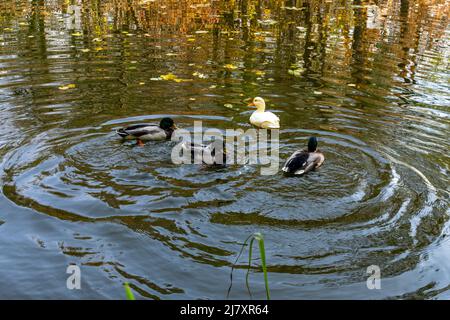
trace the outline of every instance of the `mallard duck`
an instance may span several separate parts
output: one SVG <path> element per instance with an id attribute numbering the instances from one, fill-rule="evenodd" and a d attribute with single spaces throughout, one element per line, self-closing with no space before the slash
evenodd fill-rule
<path id="1" fill-rule="evenodd" d="M 170 139 L 173 133 L 177 128 L 174 122 L 171 118 L 163 118 L 160 122 L 159 126 L 155 125 L 145 124 L 141 124 L 129 126 L 125 128 L 117 129 L 116 133 L 123 138 L 127 138 L 136 139 L 138 145 L 142 146 L 144 141 L 157 140 L 161 140 Z"/>
<path id="2" fill-rule="evenodd" d="M 280 129 L 280 120 L 278 116 L 271 112 L 265 111 L 265 102 L 263 98 L 259 97 L 255 97 L 251 103 L 247 106 L 253 106 L 257 108 L 253 113 L 250 118 L 250 123 L 258 127 L 268 129 Z"/>
<path id="3" fill-rule="evenodd" d="M 191 153 L 191 159 L 192 163 L 200 162 L 204 164 L 211 165 L 225 165 L 227 156 L 226 155 L 226 145 L 224 140 L 222 140 L 222 147 L 219 143 L 216 148 L 214 142 L 208 145 L 192 143 L 188 142 L 183 142 L 181 146 L 184 151 Z M 208 155 L 211 155 L 211 158 L 208 159 Z"/>
<path id="4" fill-rule="evenodd" d="M 283 166 L 282 171 L 289 174 L 302 175 L 307 173 L 321 166 L 325 159 L 323 153 L 317 149 L 318 142 L 316 137 L 310 137 L 308 143 L 307 150 L 300 150 L 295 152 L 291 155 Z"/>

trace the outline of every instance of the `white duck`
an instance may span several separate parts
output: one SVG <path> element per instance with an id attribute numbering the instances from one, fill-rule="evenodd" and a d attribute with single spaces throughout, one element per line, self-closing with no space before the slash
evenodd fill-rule
<path id="1" fill-rule="evenodd" d="M 250 123 L 258 127 L 266 129 L 280 129 L 280 120 L 278 116 L 271 112 L 265 111 L 265 102 L 263 98 L 259 97 L 255 97 L 251 103 L 247 106 L 253 106 L 257 108 L 253 113 L 250 118 Z"/>

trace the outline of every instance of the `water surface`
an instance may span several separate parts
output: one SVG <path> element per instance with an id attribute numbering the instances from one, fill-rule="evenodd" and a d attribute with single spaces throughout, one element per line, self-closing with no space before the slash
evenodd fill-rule
<path id="1" fill-rule="evenodd" d="M 123 282 L 127 281 L 140 299 L 225 299 L 231 267 L 245 238 L 255 231 L 265 236 L 271 295 L 276 299 L 345 298 L 368 299 L 403 298 L 450 299 L 449 180 L 450 161 L 449 30 L 449 6 L 447 1 L 200 1 L 43 1 L 3 1 L 0 5 L 0 298 L 124 299 Z M 194 120 L 203 120 L 203 128 L 249 129 L 246 100 L 257 95 L 265 97 L 269 109 L 281 117 L 280 152 L 282 160 L 304 145 L 310 135 L 316 135 L 327 160 L 322 169 L 302 179 L 260 175 L 259 165 L 235 165 L 219 170 L 195 165 L 177 166 L 170 161 L 172 142 L 153 142 L 140 149 L 131 142 L 122 143 L 113 130 L 132 123 L 157 122 L 163 117 L 172 116 L 180 127 L 192 130 Z M 247 299 L 244 257 L 235 273 L 231 299 Z M 66 289 L 67 265 L 79 264 L 82 274 L 82 290 Z M 371 265 L 381 266 L 382 290 L 368 290 L 366 268 Z M 265 298 L 262 271 L 255 267 L 250 278 L 254 298 Z M 166 74 L 174 74 L 179 81 L 159 79 Z"/>

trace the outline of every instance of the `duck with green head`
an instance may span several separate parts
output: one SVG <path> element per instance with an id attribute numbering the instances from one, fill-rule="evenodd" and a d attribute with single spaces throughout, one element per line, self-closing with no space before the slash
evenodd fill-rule
<path id="1" fill-rule="evenodd" d="M 288 174 L 299 175 L 303 175 L 315 169 L 320 167 L 324 162 L 325 158 L 322 152 L 317 148 L 318 142 L 316 137 L 310 137 L 308 141 L 307 149 L 301 150 L 296 151 L 291 155 L 283 166 L 282 171 Z"/>
<path id="2" fill-rule="evenodd" d="M 177 128 L 172 118 L 164 118 L 160 121 L 159 125 L 141 124 L 134 125 L 119 129 L 115 132 L 124 139 L 136 139 L 138 145 L 142 146 L 144 145 L 143 141 L 150 141 L 165 140 L 170 139 L 173 133 Z"/>

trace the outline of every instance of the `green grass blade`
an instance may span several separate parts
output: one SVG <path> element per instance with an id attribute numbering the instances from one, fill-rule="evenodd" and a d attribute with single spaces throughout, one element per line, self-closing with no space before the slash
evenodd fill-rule
<path id="1" fill-rule="evenodd" d="M 266 261 L 265 248 L 264 239 L 262 235 L 263 234 L 260 234 L 256 236 L 256 237 L 259 243 L 260 254 L 262 263 L 262 267 L 264 275 L 264 279 L 266 291 L 267 300 L 270 300 L 270 293 L 268 281 L 267 266 Z"/>
<path id="2" fill-rule="evenodd" d="M 126 299 L 129 300 L 136 300 L 134 296 L 128 283 L 124 283 L 124 286 L 126 294 Z"/>

